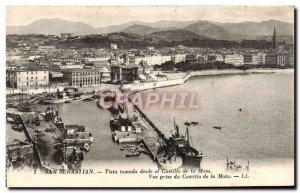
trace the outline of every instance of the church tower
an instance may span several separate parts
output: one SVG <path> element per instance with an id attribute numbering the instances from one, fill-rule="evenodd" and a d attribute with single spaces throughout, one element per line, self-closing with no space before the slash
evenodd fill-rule
<path id="1" fill-rule="evenodd" d="M 272 48 L 275 49 L 277 48 L 277 40 L 276 33 L 276 29 L 274 28 L 273 36 L 272 41 Z"/>

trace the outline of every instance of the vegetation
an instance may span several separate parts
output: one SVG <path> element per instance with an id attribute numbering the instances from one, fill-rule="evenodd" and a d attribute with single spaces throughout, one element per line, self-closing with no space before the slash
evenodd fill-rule
<path id="1" fill-rule="evenodd" d="M 33 46 L 35 44 L 42 44 L 55 45 L 62 48 L 67 48 L 71 47 L 80 48 L 84 48 L 88 47 L 93 48 L 109 48 L 111 43 L 117 43 L 119 48 L 123 49 L 138 48 L 144 48 L 148 46 L 154 46 L 158 48 L 167 47 L 175 47 L 179 45 L 190 47 L 197 47 L 217 49 L 222 48 L 244 48 L 265 49 L 269 49 L 272 45 L 271 41 L 259 40 L 244 40 L 240 43 L 236 41 L 221 40 L 209 39 L 198 38 L 188 39 L 184 39 L 180 38 L 173 40 L 166 38 L 161 38 L 153 37 L 145 35 L 145 36 L 121 32 L 119 33 L 111 33 L 106 36 L 100 35 L 89 35 L 80 37 L 76 37 L 64 40 L 56 37 L 41 35 L 35 35 L 31 34 L 27 35 L 7 35 L 6 38 L 7 48 L 14 48 L 18 47 L 18 43 L 22 42 L 29 46 Z"/>

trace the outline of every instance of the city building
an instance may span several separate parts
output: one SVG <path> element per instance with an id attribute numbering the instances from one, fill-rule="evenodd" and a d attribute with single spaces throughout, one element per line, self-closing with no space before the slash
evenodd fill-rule
<path id="1" fill-rule="evenodd" d="M 91 58 L 89 57 L 85 57 L 84 59 L 85 63 L 89 63 L 94 62 L 102 63 L 106 65 L 109 64 L 109 60 L 111 57 L 111 55 L 109 54 L 105 54 L 107 55 L 103 55 Z"/>
<path id="2" fill-rule="evenodd" d="M 243 55 L 239 54 L 228 54 L 224 56 L 226 57 L 225 58 L 224 62 L 230 64 L 234 65 L 235 66 L 239 66 L 244 65 L 244 59 Z"/>
<path id="3" fill-rule="evenodd" d="M 284 54 L 278 54 L 277 57 L 277 65 L 281 67 L 287 66 L 290 65 L 290 60 L 288 55 Z"/>
<path id="4" fill-rule="evenodd" d="M 52 51 L 56 49 L 56 46 L 52 45 L 39 45 L 38 50 L 41 51 Z"/>
<path id="5" fill-rule="evenodd" d="M 112 50 L 116 50 L 118 48 L 117 44 L 113 43 L 111 43 L 110 47 Z"/>
<path id="6" fill-rule="evenodd" d="M 266 65 L 277 66 L 278 59 L 277 58 L 277 54 L 275 53 L 269 53 L 271 54 L 267 54 L 265 58 L 266 58 L 265 61 L 266 59 L 265 63 Z"/>
<path id="7" fill-rule="evenodd" d="M 8 87 L 17 88 L 25 88 L 35 86 L 47 86 L 49 83 L 49 69 L 42 67 L 33 65 L 30 65 L 16 69 L 11 70 L 7 70 L 6 78 L 7 84 Z"/>
<path id="8" fill-rule="evenodd" d="M 63 69 L 61 70 L 66 69 L 82 69 L 84 65 L 82 63 L 78 63 L 70 64 L 63 63 L 60 65 L 58 65 L 60 69 Z"/>
<path id="9" fill-rule="evenodd" d="M 243 55 L 244 61 L 244 65 L 253 65 L 253 55 L 251 54 L 245 54 Z"/>
<path id="10" fill-rule="evenodd" d="M 129 82 L 134 82 L 135 80 L 139 80 L 139 74 L 142 74 L 142 71 L 143 69 L 137 65 L 119 66 L 121 65 L 114 65 L 112 66 L 111 67 L 111 81 L 114 82 L 124 82 L 122 81 Z"/>
<path id="11" fill-rule="evenodd" d="M 81 87 L 88 87 L 93 86 L 100 85 L 101 75 L 100 71 L 93 69 L 67 69 L 62 71 L 65 81 L 70 85 L 68 86 Z"/>
<path id="12" fill-rule="evenodd" d="M 187 54 L 186 57 L 186 59 L 184 60 L 189 61 L 193 61 L 197 60 L 197 58 L 195 54 Z"/>
<path id="13" fill-rule="evenodd" d="M 176 54 L 171 56 L 171 60 L 175 63 L 184 62 L 186 58 L 186 55 L 184 54 Z"/>
<path id="14" fill-rule="evenodd" d="M 62 39 L 66 39 L 70 38 L 74 36 L 73 33 L 61 33 L 60 36 Z"/>

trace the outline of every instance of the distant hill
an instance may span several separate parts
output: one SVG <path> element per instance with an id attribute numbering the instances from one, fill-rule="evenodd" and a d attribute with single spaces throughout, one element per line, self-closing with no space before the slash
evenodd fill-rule
<path id="1" fill-rule="evenodd" d="M 148 35 L 149 38 L 150 36 L 153 40 L 154 41 L 164 40 L 165 41 L 179 41 L 183 40 L 200 39 L 207 39 L 206 37 L 199 35 L 195 34 L 195 33 L 180 29 L 176 29 L 178 30 L 171 30 L 155 32 Z"/>
<path id="2" fill-rule="evenodd" d="M 215 39 L 230 39 L 231 34 L 221 27 L 211 22 L 207 21 L 199 21 L 195 23 L 194 23 L 183 28 L 184 30 L 192 32 L 201 36 L 202 36 Z"/>
<path id="3" fill-rule="evenodd" d="M 276 33 L 278 36 L 283 35 L 293 35 L 294 31 L 294 26 L 292 23 L 288 23 L 275 20 L 266 20 L 268 21 L 256 22 L 251 22 L 231 23 L 219 24 L 220 27 L 222 27 L 230 33 L 243 35 L 246 37 L 265 36 L 272 36 L 273 34 L 274 28 L 276 28 Z"/>
<path id="4" fill-rule="evenodd" d="M 41 19 L 33 22 L 28 25 L 24 26 L 7 26 L 7 30 L 6 33 L 9 34 L 52 34 L 57 35 L 61 33 L 73 33 L 79 35 L 83 35 L 92 34 L 96 32 L 94 28 L 92 26 L 85 24 L 81 22 L 76 22 L 59 19 Z"/>
<path id="5" fill-rule="evenodd" d="M 155 32 L 163 30 L 159 28 L 155 28 L 143 25 L 137 24 L 134 25 L 132 25 L 123 30 L 123 32 L 128 33 L 130 33 L 142 35 L 149 34 Z"/>

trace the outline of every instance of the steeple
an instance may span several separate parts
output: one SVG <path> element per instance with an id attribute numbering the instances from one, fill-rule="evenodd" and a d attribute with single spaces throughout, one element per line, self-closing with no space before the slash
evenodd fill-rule
<path id="1" fill-rule="evenodd" d="M 274 26 L 274 29 L 272 41 L 272 48 L 275 49 L 277 48 L 277 43 L 276 30 Z"/>

